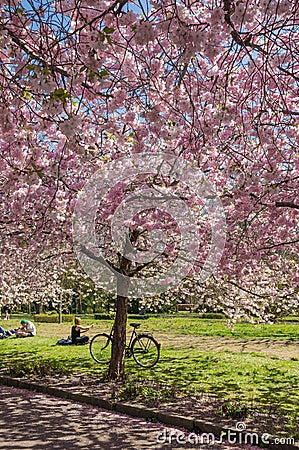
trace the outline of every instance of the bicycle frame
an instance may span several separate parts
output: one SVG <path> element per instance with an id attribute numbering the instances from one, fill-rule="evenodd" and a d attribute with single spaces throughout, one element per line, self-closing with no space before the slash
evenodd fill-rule
<path id="1" fill-rule="evenodd" d="M 144 331 L 137 332 L 136 330 L 140 327 L 141 323 L 129 323 L 133 327 L 128 344 L 125 342 L 125 357 L 132 357 L 138 365 L 144 368 L 151 368 L 158 362 L 160 355 L 160 345 L 154 338 L 151 333 Z M 96 362 L 100 363 L 109 361 L 111 357 L 111 349 L 114 333 L 114 326 L 110 329 L 110 333 L 99 333 L 92 338 L 90 342 L 90 352 L 92 357 Z"/>
<path id="2" fill-rule="evenodd" d="M 128 344 L 126 343 L 125 349 L 127 358 L 128 357 L 130 357 L 132 353 L 132 344 L 134 339 L 137 338 L 138 338 L 138 334 L 136 331 L 137 327 L 138 329 L 140 325 L 136 326 L 138 327 L 134 326 L 132 331 L 131 334 L 130 339 Z M 113 338 L 114 325 L 113 325 L 110 331 L 110 332 L 109 336 L 112 342 Z M 151 333 L 145 331 L 141 333 L 145 333 L 150 336 L 151 336 Z"/>

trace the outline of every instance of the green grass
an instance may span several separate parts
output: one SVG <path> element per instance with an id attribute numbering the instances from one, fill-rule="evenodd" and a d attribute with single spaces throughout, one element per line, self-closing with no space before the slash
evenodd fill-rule
<path id="1" fill-rule="evenodd" d="M 200 336 L 209 336 L 247 339 L 245 338 L 260 339 L 278 339 L 299 340 L 299 323 L 291 323 L 259 324 L 237 323 L 233 325 L 228 325 L 228 321 L 220 320 L 188 318 L 173 318 L 155 319 L 153 318 L 145 321 L 144 326 L 149 326 L 154 332 L 161 332 L 169 334 L 174 334 Z"/>
<path id="2" fill-rule="evenodd" d="M 241 410 L 245 414 L 258 410 L 265 414 L 274 413 L 279 417 L 279 426 L 294 436 L 299 437 L 298 419 L 299 415 L 299 369 L 298 358 L 285 356 L 283 342 L 299 341 L 299 324 L 252 325 L 243 323 L 236 324 L 233 329 L 228 327 L 224 321 L 216 320 L 199 320 L 187 318 L 152 318 L 142 322 L 142 330 L 150 330 L 163 341 L 161 359 L 158 365 L 148 370 L 142 370 L 130 358 L 126 363 L 128 380 L 117 395 L 121 399 L 135 399 L 155 403 L 180 396 L 207 393 L 226 401 L 226 414 L 237 417 Z M 66 374 L 79 372 L 102 376 L 106 368 L 96 364 L 90 356 L 88 346 L 55 346 L 58 339 L 69 334 L 69 324 L 42 324 L 37 324 L 38 335 L 33 338 L 21 339 L 11 338 L 0 341 L 1 353 L 0 368 L 9 368 L 12 375 L 24 376 L 27 370 L 29 376 L 42 376 L 57 373 Z M 282 351 L 271 356 L 259 350 L 258 344 L 261 340 L 278 345 L 281 340 Z M 205 340 L 200 344 L 202 338 L 212 337 L 215 344 L 223 337 L 228 339 L 224 347 L 209 350 L 205 346 Z M 233 344 L 240 340 L 249 341 L 252 347 L 256 344 L 256 351 L 234 350 Z M 92 332 L 109 331 L 112 321 L 97 321 Z M 9 328 L 16 326 L 18 322 L 10 321 Z M 188 342 L 197 337 L 199 344 Z M 4 327 L 8 324 L 1 322 Z"/>

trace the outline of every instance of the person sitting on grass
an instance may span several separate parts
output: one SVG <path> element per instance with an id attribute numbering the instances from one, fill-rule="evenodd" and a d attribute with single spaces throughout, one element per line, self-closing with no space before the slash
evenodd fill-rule
<path id="1" fill-rule="evenodd" d="M 15 334 L 17 338 L 18 337 L 23 338 L 28 337 L 32 337 L 36 335 L 36 328 L 34 324 L 30 321 L 25 319 L 22 319 L 20 323 L 21 323 L 21 327 L 17 329 L 13 330 L 10 330 L 8 333 L 11 335 Z"/>
<path id="2" fill-rule="evenodd" d="M 89 341 L 89 337 L 87 336 L 81 336 L 81 332 L 85 332 L 87 331 L 95 325 L 93 323 L 89 326 L 83 327 L 81 324 L 81 320 L 79 317 L 75 317 L 75 325 L 72 326 L 71 331 L 72 344 L 78 345 L 82 344 L 81 345 L 85 344 Z"/>

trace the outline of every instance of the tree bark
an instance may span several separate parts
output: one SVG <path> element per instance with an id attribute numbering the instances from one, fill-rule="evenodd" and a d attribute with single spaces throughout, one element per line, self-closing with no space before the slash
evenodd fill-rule
<path id="1" fill-rule="evenodd" d="M 123 379 L 125 375 L 125 359 L 126 337 L 126 328 L 128 309 L 129 278 L 127 276 L 130 270 L 131 265 L 131 261 L 124 256 L 120 257 L 120 272 L 117 277 L 117 290 L 116 313 L 113 328 L 112 350 L 110 363 L 108 373 L 108 380 Z"/>
<path id="2" fill-rule="evenodd" d="M 82 305 L 81 296 L 79 295 L 76 304 L 77 302 L 76 309 L 76 314 L 81 315 L 82 313 Z"/>
<path id="3" fill-rule="evenodd" d="M 60 325 L 62 322 L 62 294 L 60 294 L 59 306 L 58 313 L 58 321 Z"/>
<path id="4" fill-rule="evenodd" d="M 109 367 L 108 376 L 108 380 L 123 379 L 124 377 L 125 363 L 124 358 L 125 360 L 126 333 L 127 312 L 128 306 L 128 298 L 123 296 L 118 295 L 116 305 L 116 315 L 114 323 L 113 337 L 112 344 L 112 353 Z"/>
<path id="5" fill-rule="evenodd" d="M 294 203 L 295 202 L 283 201 L 276 201 L 275 206 L 278 207 L 287 207 L 297 209 L 299 209 L 299 205 Z"/>

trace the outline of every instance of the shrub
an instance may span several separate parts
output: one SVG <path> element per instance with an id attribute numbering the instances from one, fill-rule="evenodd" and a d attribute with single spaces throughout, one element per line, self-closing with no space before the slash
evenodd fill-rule
<path id="1" fill-rule="evenodd" d="M 115 398 L 120 401 L 130 401 L 138 399 L 144 401 L 149 406 L 158 406 L 160 403 L 171 400 L 174 400 L 180 397 L 183 391 L 182 387 L 177 385 L 176 381 L 172 382 L 169 384 L 161 382 L 142 381 L 142 382 L 134 380 L 127 380 L 119 390 L 119 391 L 114 393 Z"/>
<path id="2" fill-rule="evenodd" d="M 38 360 L 24 361 L 16 363 L 8 368 L 9 375 L 15 377 L 30 377 L 35 376 L 39 377 L 50 376 L 59 376 L 68 375 L 72 372 L 67 368 L 60 361 L 49 359 L 40 359 Z"/>
<path id="3" fill-rule="evenodd" d="M 248 407 L 245 405 L 238 402 L 229 401 L 225 401 L 220 410 L 220 414 L 225 417 L 235 419 L 243 419 L 247 417 L 248 415 Z"/>
<path id="4" fill-rule="evenodd" d="M 34 316 L 34 320 L 35 322 L 54 323 L 59 323 L 59 315 L 57 314 L 49 314 L 51 315 L 45 314 L 37 314 L 35 315 Z M 74 315 L 64 315 L 63 313 L 62 318 L 62 322 L 73 322 L 74 320 Z"/>
<path id="5" fill-rule="evenodd" d="M 94 314 L 94 319 L 99 320 L 109 320 L 113 318 L 108 314 L 100 313 L 98 314 Z"/>
<path id="6" fill-rule="evenodd" d="M 202 316 L 203 319 L 224 319 L 226 318 L 225 314 L 221 313 L 203 313 Z"/>
<path id="7" fill-rule="evenodd" d="M 128 317 L 129 320 L 139 320 L 148 319 L 149 317 L 149 315 L 143 314 L 144 315 L 134 314 L 129 314 Z"/>

